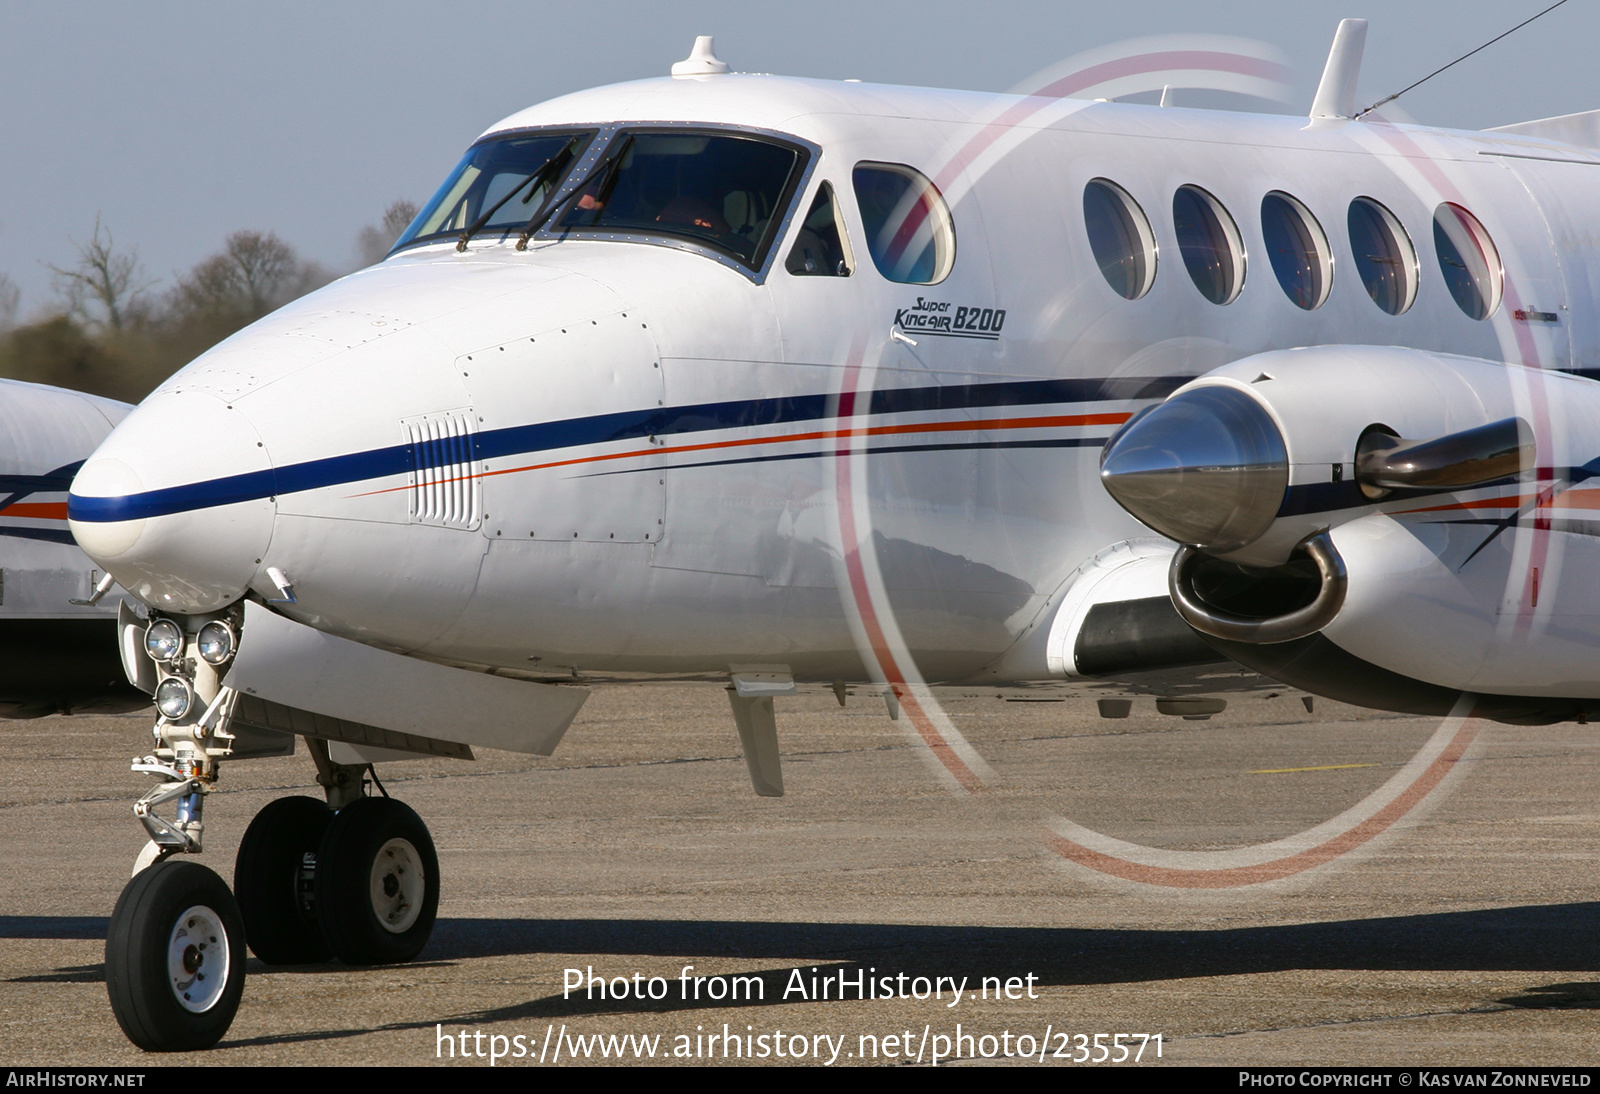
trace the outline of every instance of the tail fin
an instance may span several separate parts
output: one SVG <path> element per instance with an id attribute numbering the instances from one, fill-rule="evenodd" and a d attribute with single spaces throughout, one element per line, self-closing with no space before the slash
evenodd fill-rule
<path id="1" fill-rule="evenodd" d="M 1511 124 L 1492 128 L 1489 132 L 1503 133 L 1547 139 L 1585 148 L 1600 150 L 1600 109 Z"/>

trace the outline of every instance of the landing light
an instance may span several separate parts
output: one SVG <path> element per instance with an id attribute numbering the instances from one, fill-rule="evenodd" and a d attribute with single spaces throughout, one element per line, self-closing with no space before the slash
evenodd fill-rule
<path id="1" fill-rule="evenodd" d="M 208 663 L 214 665 L 219 665 L 227 661 L 234 653 L 236 641 L 232 627 L 223 620 L 214 620 L 205 624 L 198 633 L 196 644 L 200 657 Z"/>
<path id="2" fill-rule="evenodd" d="M 145 637 L 145 647 L 149 656 L 159 662 L 169 662 L 180 656 L 183 650 L 184 639 L 182 630 L 172 620 L 160 619 L 151 623 L 147 629 Z"/>
<path id="3" fill-rule="evenodd" d="M 170 721 L 174 721 L 183 717 L 189 712 L 193 699 L 193 694 L 187 682 L 180 677 L 169 677 L 158 686 L 156 693 L 156 706 L 161 715 Z"/>

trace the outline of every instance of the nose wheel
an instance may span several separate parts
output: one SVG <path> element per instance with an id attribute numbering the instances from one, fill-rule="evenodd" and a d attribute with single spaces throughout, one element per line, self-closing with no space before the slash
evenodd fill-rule
<path id="1" fill-rule="evenodd" d="M 431 935 L 439 898 L 439 864 L 428 830 L 414 810 L 387 797 L 366 798 L 368 786 L 384 791 L 370 763 L 336 763 L 326 739 L 305 737 L 328 803 L 307 796 L 277 799 L 257 814 L 243 836 L 235 862 L 234 891 L 215 874 L 188 857 L 203 851 L 203 808 L 224 759 L 283 753 L 275 738 L 266 745 L 234 732 L 238 693 L 221 682 L 234 653 L 241 609 L 201 616 L 137 615 L 126 609 L 119 619 L 125 654 L 140 641 L 156 667 L 151 684 L 161 716 L 153 730 L 157 746 L 131 768 L 158 779 L 133 809 L 151 839 L 113 911 L 106 947 L 107 987 L 115 1018 L 131 1041 L 150 1052 L 206 1049 L 222 1038 L 236 1014 L 243 991 L 247 945 L 266 964 L 308 964 L 334 957 L 350 965 L 401 963 L 416 957 Z"/>
<path id="2" fill-rule="evenodd" d="M 276 800 L 258 813 L 244 835 L 236 862 L 234 894 L 216 873 L 184 857 L 164 859 L 138 872 L 125 887 L 112 915 L 106 949 L 107 986 L 115 1017 L 130 1040 L 148 1051 L 187 1051 L 211 1047 L 227 1032 L 243 993 L 246 941 L 264 963 L 301 964 L 336 958 L 354 966 L 410 961 L 426 945 L 437 915 L 440 873 L 433 843 L 422 819 L 405 804 L 385 797 L 356 799 L 335 812 L 316 798 L 290 797 Z"/>
<path id="3" fill-rule="evenodd" d="M 244 932 L 237 906 L 226 884 L 212 871 L 191 861 L 165 860 L 136 874 L 123 890 L 111 918 L 106 948 L 106 982 L 114 1015 L 130 1041 L 149 1051 L 186 1051 L 211 1047 L 225 1034 L 239 1006 L 244 984 Z"/>

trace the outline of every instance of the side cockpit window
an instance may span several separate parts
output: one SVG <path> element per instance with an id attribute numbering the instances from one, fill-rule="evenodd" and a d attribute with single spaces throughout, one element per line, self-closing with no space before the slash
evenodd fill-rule
<path id="1" fill-rule="evenodd" d="M 828 276 L 845 277 L 850 275 L 853 264 L 836 197 L 830 183 L 824 181 L 820 185 L 785 263 L 788 273 L 798 276 Z"/>
<path id="2" fill-rule="evenodd" d="M 798 183 L 806 157 L 802 148 L 769 138 L 736 134 L 638 130 L 621 132 L 592 172 L 558 225 L 561 231 L 614 239 L 658 240 L 663 236 L 718 252 L 752 269 L 761 269 Z"/>
<path id="3" fill-rule="evenodd" d="M 952 270 L 955 254 L 955 237 L 950 211 L 939 191 L 930 180 L 909 166 L 884 163 L 860 163 L 854 168 L 852 181 L 863 223 L 868 250 L 878 271 L 888 280 L 908 284 L 933 284 L 944 280 Z"/>

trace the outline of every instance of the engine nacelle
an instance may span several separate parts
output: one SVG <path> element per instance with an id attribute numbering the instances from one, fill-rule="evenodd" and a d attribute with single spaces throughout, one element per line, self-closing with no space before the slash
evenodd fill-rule
<path id="1" fill-rule="evenodd" d="M 984 677 L 1003 680 L 1080 679 L 1112 679 L 1137 682 L 1148 672 L 1168 677 L 1227 660 L 1182 623 L 1167 596 L 1167 577 L 1173 553 L 1170 545 L 1153 540 L 1117 543 L 1082 564 L 1026 634 Z"/>
<path id="2" fill-rule="evenodd" d="M 1321 347 L 1256 355 L 1202 376 L 1132 421 L 1106 445 L 1102 478 L 1114 498 L 1140 520 L 1185 545 L 1174 558 L 1168 585 L 1180 615 L 1233 659 L 1298 687 L 1368 705 L 1430 713 L 1448 710 L 1462 692 L 1481 696 L 1480 711 L 1512 721 L 1548 721 L 1600 712 L 1600 553 L 1600 483 L 1585 485 L 1600 469 L 1600 385 L 1584 378 L 1462 357 L 1385 347 Z"/>

